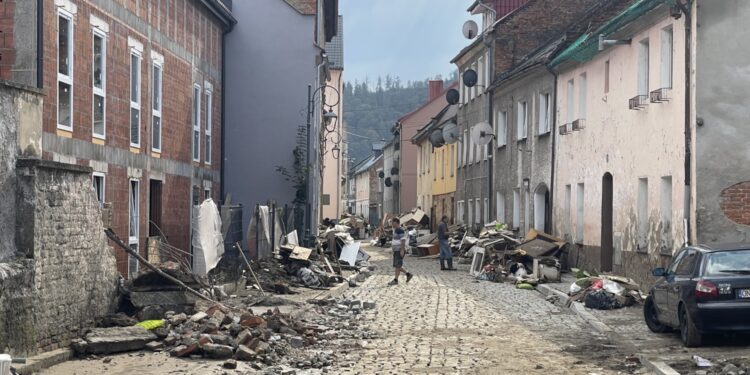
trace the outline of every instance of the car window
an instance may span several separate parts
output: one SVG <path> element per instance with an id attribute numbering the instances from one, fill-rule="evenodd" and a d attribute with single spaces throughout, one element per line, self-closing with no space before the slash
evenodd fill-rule
<path id="1" fill-rule="evenodd" d="M 688 250 L 682 258 L 676 268 L 675 273 L 678 275 L 692 275 L 699 255 L 697 251 L 693 250 Z"/>
<path id="2" fill-rule="evenodd" d="M 741 250 L 739 251 L 727 251 L 710 253 L 707 258 L 705 270 L 705 276 L 726 276 L 741 275 L 750 273 L 750 250 Z"/>
<path id="3" fill-rule="evenodd" d="M 686 253 L 687 251 L 686 249 L 681 251 L 680 251 L 675 258 L 675 259 L 672 264 L 671 264 L 667 270 L 669 274 L 675 274 L 676 270 L 679 265 L 681 260 Z"/>

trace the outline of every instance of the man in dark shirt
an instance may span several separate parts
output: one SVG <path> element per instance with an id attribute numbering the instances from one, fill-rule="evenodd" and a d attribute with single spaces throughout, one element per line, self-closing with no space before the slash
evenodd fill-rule
<path id="1" fill-rule="evenodd" d="M 438 227 L 437 235 L 439 243 L 440 253 L 439 257 L 440 261 L 441 270 L 455 270 L 453 267 L 453 262 L 452 251 L 449 244 L 448 239 L 448 222 L 449 220 L 447 216 L 443 216 L 440 223 Z M 448 264 L 447 269 L 445 265 L 446 260 Z"/>
<path id="2" fill-rule="evenodd" d="M 403 262 L 406 252 L 406 242 L 407 236 L 405 230 L 400 226 L 400 222 L 398 218 L 393 218 L 391 222 L 393 230 L 392 248 L 393 258 L 393 266 L 395 270 L 395 278 L 387 285 L 397 285 L 399 276 L 401 272 L 405 273 L 407 283 L 412 279 L 413 275 L 403 268 Z"/>

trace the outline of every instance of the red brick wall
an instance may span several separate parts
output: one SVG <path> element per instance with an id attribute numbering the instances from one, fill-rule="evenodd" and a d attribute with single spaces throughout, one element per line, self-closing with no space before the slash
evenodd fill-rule
<path id="1" fill-rule="evenodd" d="M 731 220 L 736 223 L 744 225 L 750 225 L 750 182 L 743 182 L 734 185 L 722 191 L 720 198 L 720 206 L 725 215 Z"/>
<path id="2" fill-rule="evenodd" d="M 221 25 L 203 7 L 198 0 L 111 0 L 125 7 L 190 53 L 196 58 L 194 62 L 186 60 L 157 44 L 119 20 L 104 12 L 86 0 L 72 0 L 78 7 L 73 22 L 74 65 L 73 82 L 73 138 L 92 143 L 92 108 L 93 104 L 92 59 L 93 28 L 89 21 L 92 14 L 108 23 L 106 54 L 106 136 L 105 145 L 126 150 L 130 150 L 130 51 L 128 37 L 138 40 L 144 47 L 141 58 L 141 95 L 140 154 L 151 155 L 151 73 L 152 67 L 151 50 L 164 56 L 162 96 L 162 149 L 160 157 L 215 171 L 220 170 L 221 83 L 200 70 L 201 61 L 206 61 L 215 72 L 221 72 Z M 166 174 L 162 186 L 162 229 L 170 244 L 186 251 L 190 250 L 191 178 Z M 57 11 L 55 6 L 44 6 L 44 85 L 47 95 L 43 110 L 44 132 L 57 133 Z M 112 203 L 112 227 L 119 236 L 127 242 L 129 223 L 129 181 L 127 167 L 109 164 L 105 182 L 105 201 Z M 201 162 L 192 162 L 192 89 L 196 82 L 204 88 L 201 99 Z M 149 170 L 145 169 L 140 179 L 140 198 L 139 247 L 141 254 L 145 255 L 149 225 Z M 211 165 L 204 164 L 206 106 L 204 80 L 213 84 L 212 149 Z M 127 276 L 128 258 L 126 252 L 118 249 L 116 253 L 118 271 Z M 0 31 L 4 25 L 3 16 L 15 0 L 0 0 Z M 212 194 L 215 201 L 219 199 L 219 183 L 213 183 Z M 0 63 L 0 77 L 5 78 L 3 68 L 4 58 Z M 78 164 L 88 165 L 89 161 L 78 157 Z M 44 158 L 51 159 L 53 154 L 45 151 Z"/>
<path id="3" fill-rule="evenodd" d="M 14 37 L 13 28 L 14 24 L 15 0 L 0 0 L 0 79 L 9 80 L 11 79 L 11 70 L 15 61 Z"/>

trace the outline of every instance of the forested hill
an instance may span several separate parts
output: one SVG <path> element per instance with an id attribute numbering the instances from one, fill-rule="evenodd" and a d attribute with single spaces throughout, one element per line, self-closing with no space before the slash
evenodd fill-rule
<path id="1" fill-rule="evenodd" d="M 390 130 L 395 123 L 397 119 L 419 107 L 426 102 L 428 93 L 428 80 L 403 83 L 397 78 L 387 76 L 383 78 L 378 78 L 375 83 L 361 82 L 345 82 L 344 87 L 344 118 L 347 128 L 347 136 L 349 148 L 349 158 L 354 158 L 354 164 L 370 154 L 373 142 L 381 140 L 389 141 L 392 137 Z"/>

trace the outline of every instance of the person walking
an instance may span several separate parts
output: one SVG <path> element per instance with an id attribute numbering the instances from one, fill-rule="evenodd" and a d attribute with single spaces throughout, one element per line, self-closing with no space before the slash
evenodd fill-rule
<path id="1" fill-rule="evenodd" d="M 441 222 L 438 227 L 437 236 L 438 237 L 440 254 L 439 256 L 440 262 L 440 270 L 455 270 L 453 267 L 453 260 L 452 251 L 448 241 L 448 223 L 449 219 L 446 215 L 441 218 Z M 448 267 L 446 269 L 445 264 L 447 260 Z"/>
<path id="2" fill-rule="evenodd" d="M 407 236 L 405 230 L 400 226 L 400 222 L 398 218 L 394 218 L 391 220 L 393 231 L 392 247 L 393 259 L 393 266 L 395 270 L 395 277 L 392 281 L 388 283 L 389 286 L 398 284 L 398 279 L 401 273 L 405 273 L 407 283 L 412 279 L 413 275 L 405 269 L 403 267 L 403 260 L 406 254 L 406 246 Z"/>

